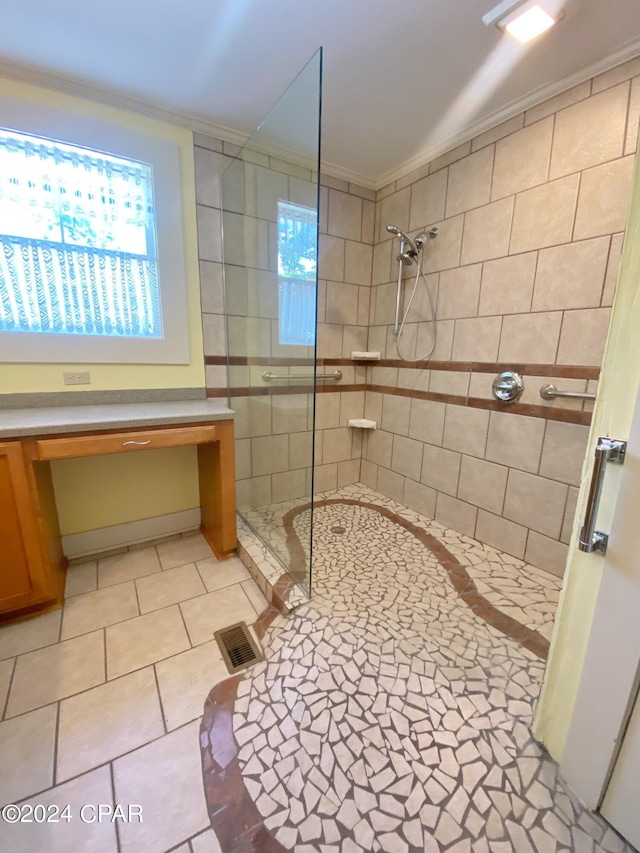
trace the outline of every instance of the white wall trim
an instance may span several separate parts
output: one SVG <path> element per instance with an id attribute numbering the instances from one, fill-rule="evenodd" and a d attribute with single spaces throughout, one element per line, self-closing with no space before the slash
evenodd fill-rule
<path id="1" fill-rule="evenodd" d="M 404 163 L 376 177 L 347 169 L 323 160 L 321 168 L 323 173 L 370 189 L 378 190 L 418 169 L 432 160 L 517 115 L 587 80 L 640 55 L 640 39 L 636 38 L 612 54 L 575 73 L 533 91 L 486 117 L 469 125 L 458 133 L 422 150 Z M 52 73 L 5 61 L 0 61 L 0 76 L 63 92 L 163 121 L 231 143 L 242 146 L 251 136 L 210 120 L 200 115 L 193 115 L 130 96 L 114 90 L 85 82 L 57 73 Z"/>
<path id="2" fill-rule="evenodd" d="M 61 536 L 63 552 L 70 559 L 98 553 L 174 534 L 196 529 L 201 525 L 201 508 L 187 510 L 80 533 Z"/>

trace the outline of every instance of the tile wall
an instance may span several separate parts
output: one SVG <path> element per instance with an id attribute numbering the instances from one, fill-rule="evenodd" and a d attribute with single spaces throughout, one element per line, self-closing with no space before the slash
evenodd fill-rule
<path id="1" fill-rule="evenodd" d="M 322 383 L 317 397 L 315 490 L 325 491 L 359 481 L 448 525 L 538 566 L 562 573 L 571 534 L 592 403 L 572 400 L 543 401 L 538 390 L 546 382 L 568 391 L 596 391 L 622 246 L 640 114 L 640 58 L 564 92 L 455 149 L 377 192 L 326 176 L 321 180 L 318 333 L 319 372 L 344 371 L 340 383 Z M 233 364 L 230 377 L 236 421 L 239 506 L 258 506 L 309 495 L 312 409 L 308 386 L 266 392 L 261 376 L 266 364 Z M 226 398 L 227 386 L 219 176 L 238 148 L 195 133 L 196 169 L 203 319 L 208 395 Z M 425 270 L 437 302 L 438 343 L 428 362 L 400 361 L 393 332 L 398 244 L 384 228 L 389 223 L 411 233 L 437 224 L 440 235 L 427 246 Z M 275 306 L 273 300 L 276 257 L 275 229 L 266 221 L 257 224 L 250 242 L 261 274 L 253 280 L 239 276 L 228 296 L 229 332 L 269 353 L 275 365 L 287 355 L 274 341 Z M 274 198 L 297 182 L 299 191 L 309 193 L 309 175 L 294 165 L 259 154 L 251 168 L 251 184 Z M 421 285 L 407 322 L 401 352 L 405 358 L 418 359 L 430 346 L 429 308 Z M 525 381 L 524 396 L 509 408 L 492 400 L 491 384 L 498 371 L 518 369 Z M 379 350 L 383 360 L 368 368 L 349 361 L 352 350 Z M 379 429 L 369 435 L 347 428 L 347 419 L 364 415 L 377 421 Z M 253 320 L 247 319 L 250 304 L 261 306 Z M 303 364 L 278 371 L 307 372 Z"/>
<path id="2" fill-rule="evenodd" d="M 545 402 L 539 396 L 540 385 L 551 382 L 563 390 L 594 390 L 603 354 L 629 202 L 640 111 L 640 62 L 639 58 L 580 85 L 504 123 L 377 192 L 368 349 L 382 351 L 384 361 L 369 370 L 365 413 L 382 427 L 368 436 L 363 449 L 362 482 L 450 526 L 529 562 L 562 574 L 571 531 L 588 432 L 590 402 L 559 400 Z M 428 363 L 404 365 L 392 334 L 398 243 L 385 230 L 388 223 L 411 233 L 437 224 L 440 235 L 427 246 L 425 270 L 437 299 L 438 342 Z M 418 359 L 430 346 L 430 325 L 416 320 L 429 314 L 424 299 L 409 317 L 400 353 L 406 358 Z M 491 384 L 496 374 L 512 367 L 522 373 L 526 390 L 518 405 L 492 403 Z"/>

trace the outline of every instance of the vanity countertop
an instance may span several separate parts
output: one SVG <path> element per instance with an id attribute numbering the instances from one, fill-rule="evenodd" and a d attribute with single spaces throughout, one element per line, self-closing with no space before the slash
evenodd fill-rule
<path id="1" fill-rule="evenodd" d="M 235 415 L 232 410 L 211 399 L 161 402 L 102 404 L 36 408 L 0 409 L 0 439 L 34 435 L 57 434 L 97 430 L 207 422 L 232 419 Z"/>

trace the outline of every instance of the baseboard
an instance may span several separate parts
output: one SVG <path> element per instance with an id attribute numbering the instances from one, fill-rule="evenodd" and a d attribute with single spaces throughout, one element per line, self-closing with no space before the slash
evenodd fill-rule
<path id="1" fill-rule="evenodd" d="M 138 543 L 153 539 L 194 529 L 201 525 L 201 508 L 192 509 L 80 533 L 61 536 L 63 552 L 69 558 L 76 558 Z"/>

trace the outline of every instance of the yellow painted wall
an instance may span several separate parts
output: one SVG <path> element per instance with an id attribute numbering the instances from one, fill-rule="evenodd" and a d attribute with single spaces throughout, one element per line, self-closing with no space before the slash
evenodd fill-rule
<path id="1" fill-rule="evenodd" d="M 172 388 L 204 388 L 205 382 L 201 318 L 195 194 L 195 174 L 192 132 L 137 114 L 28 84 L 0 78 L 0 95 L 75 113 L 173 142 L 179 147 L 182 184 L 183 236 L 185 249 L 189 339 L 189 363 L 185 365 L 0 363 L 0 393 L 48 392 L 75 390 L 63 385 L 63 370 L 91 369 L 91 385 L 76 390 L 118 390 Z M 198 505 L 197 463 L 194 449 L 173 449 L 164 451 L 128 455 L 124 465 L 113 456 L 65 461 L 54 466 L 54 484 L 59 508 L 62 534 L 75 533 L 192 508 Z"/>
<path id="2" fill-rule="evenodd" d="M 577 548 L 577 536 L 584 517 L 590 479 L 593 467 L 593 452 L 598 436 L 605 435 L 624 440 L 628 437 L 640 384 L 640 171 L 637 157 L 630 210 L 609 335 L 590 435 L 588 456 L 585 462 L 565 581 L 555 625 L 549 660 L 534 722 L 534 734 L 547 748 L 554 759 L 561 760 L 575 702 L 604 566 L 603 557 L 582 553 Z M 598 516 L 598 528 L 607 532 L 614 509 L 621 470 L 609 465 Z"/>

